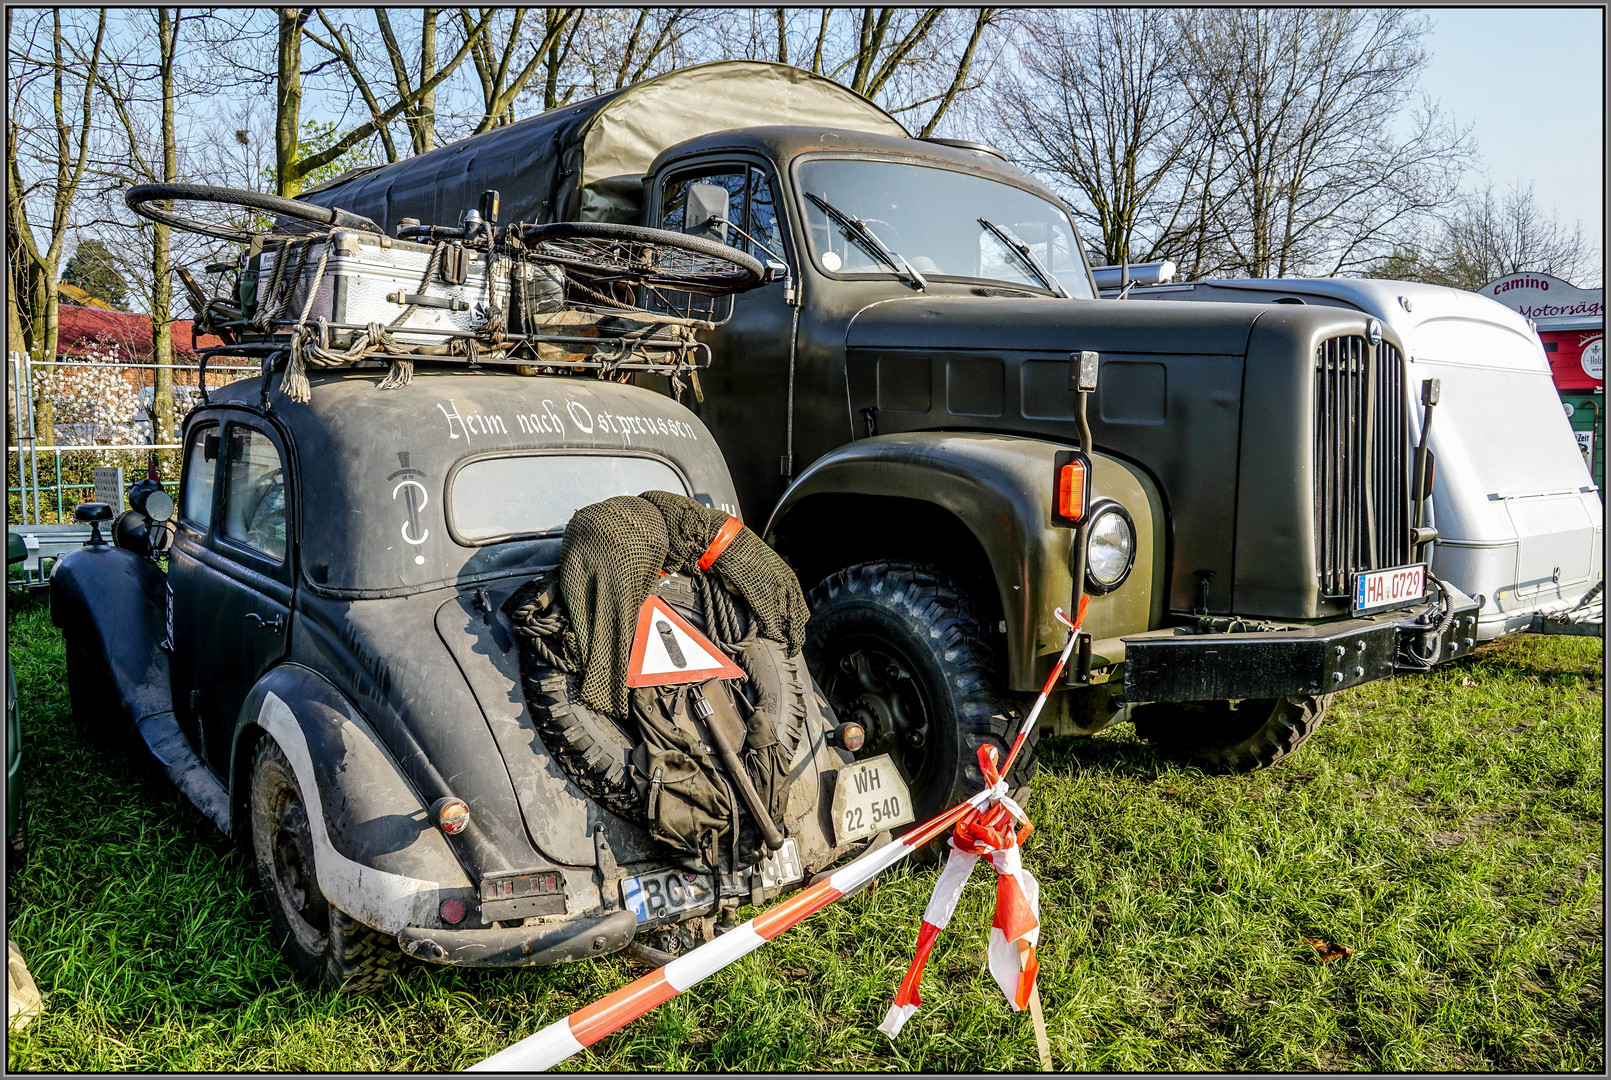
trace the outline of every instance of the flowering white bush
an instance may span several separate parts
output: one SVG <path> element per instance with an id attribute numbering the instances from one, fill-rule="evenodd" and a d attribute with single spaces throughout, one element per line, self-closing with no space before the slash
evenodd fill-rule
<path id="1" fill-rule="evenodd" d="M 143 441 L 149 437 L 149 423 L 144 424 L 145 434 L 141 433 L 140 422 L 146 420 L 140 407 L 138 391 L 126 380 L 122 371 L 108 367 L 56 367 L 35 371 L 35 379 L 42 377 L 51 395 L 55 422 L 55 440 L 58 445 L 92 445 Z M 83 358 L 87 363 L 119 363 L 121 359 L 115 348 L 96 341 Z"/>

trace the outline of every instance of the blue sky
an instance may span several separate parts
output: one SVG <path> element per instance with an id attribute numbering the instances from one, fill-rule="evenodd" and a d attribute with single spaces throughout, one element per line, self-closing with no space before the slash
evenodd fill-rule
<path id="1" fill-rule="evenodd" d="M 1585 233 L 1603 253 L 1605 152 L 1604 145 L 1604 14 L 1601 9 L 1537 8 L 1428 9 L 1434 28 L 1426 43 L 1432 58 L 1422 78 L 1423 87 L 1460 125 L 1473 124 L 1483 169 L 1501 189 L 1516 180 L 1534 182 L 1537 201 L 1547 211 L 1556 210 L 1564 221 L 1581 220 Z"/>

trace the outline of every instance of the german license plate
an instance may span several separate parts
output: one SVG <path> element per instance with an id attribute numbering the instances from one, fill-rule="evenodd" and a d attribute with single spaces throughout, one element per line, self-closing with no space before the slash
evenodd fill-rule
<path id="1" fill-rule="evenodd" d="M 915 820 L 910 792 L 889 756 L 885 754 L 858 761 L 839 770 L 832 805 L 836 846 L 874 835 L 883 831 Z"/>
<path id="2" fill-rule="evenodd" d="M 1355 578 L 1351 608 L 1354 614 L 1408 605 L 1420 601 L 1425 593 L 1425 564 L 1417 564 L 1393 569 L 1358 573 Z"/>
<path id="3" fill-rule="evenodd" d="M 627 878 L 623 882 L 626 903 L 636 914 L 640 923 L 662 920 L 687 911 L 712 908 L 714 904 L 710 876 L 668 869 Z M 789 837 L 778 851 L 771 853 L 750 871 L 752 882 L 756 876 L 764 888 L 774 888 L 803 880 L 804 873 L 795 839 Z M 724 875 L 723 895 L 744 892 L 731 877 Z"/>

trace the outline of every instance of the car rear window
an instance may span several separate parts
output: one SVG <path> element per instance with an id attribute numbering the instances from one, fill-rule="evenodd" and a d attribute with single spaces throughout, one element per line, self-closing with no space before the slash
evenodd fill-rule
<path id="1" fill-rule="evenodd" d="M 448 495 L 448 526 L 461 543 L 477 545 L 514 537 L 562 532 L 576 509 L 616 495 L 636 495 L 652 489 L 687 495 L 689 490 L 680 475 L 666 463 L 649 457 L 576 454 L 538 454 L 487 458 L 466 463 L 452 476 Z"/>

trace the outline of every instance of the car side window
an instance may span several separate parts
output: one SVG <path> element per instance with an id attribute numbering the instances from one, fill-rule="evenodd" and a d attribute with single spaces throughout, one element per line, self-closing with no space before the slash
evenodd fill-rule
<path id="1" fill-rule="evenodd" d="M 773 187 L 765 171 L 755 166 L 733 164 L 677 176 L 663 187 L 661 227 L 671 231 L 686 232 L 686 209 L 688 186 L 694 183 L 713 184 L 724 188 L 729 194 L 728 219 L 760 245 L 722 225 L 699 230 L 697 234 L 728 244 L 764 260 L 781 254 L 783 249 Z"/>
<path id="2" fill-rule="evenodd" d="M 200 526 L 203 531 L 209 530 L 212 522 L 213 494 L 215 482 L 218 427 L 215 423 L 196 428 L 192 433 L 184 464 L 181 512 L 183 518 Z M 213 456 L 207 455 L 210 447 Z"/>
<path id="3" fill-rule="evenodd" d="M 265 433 L 235 423 L 229 430 L 225 493 L 222 528 L 223 535 L 278 561 L 283 561 L 286 550 L 286 519 L 285 474 L 278 451 Z"/>

